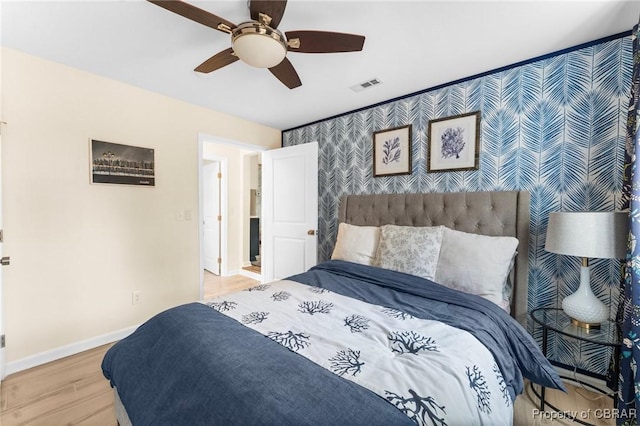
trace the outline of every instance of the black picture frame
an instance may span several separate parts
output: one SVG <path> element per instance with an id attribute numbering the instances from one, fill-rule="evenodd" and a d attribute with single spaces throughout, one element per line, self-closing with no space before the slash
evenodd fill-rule
<path id="1" fill-rule="evenodd" d="M 477 170 L 479 166 L 480 142 L 480 127 L 481 111 L 477 111 L 443 118 L 435 119 L 429 121 L 427 172 L 442 172 L 472 170 Z"/>
<path id="2" fill-rule="evenodd" d="M 376 177 L 402 175 L 411 174 L 412 170 L 412 125 L 407 125 L 373 132 L 373 176 Z"/>
<path id="3" fill-rule="evenodd" d="M 118 184 L 144 186 L 155 186 L 155 153 L 154 149 L 114 143 L 91 139 L 90 148 L 91 184 Z"/>

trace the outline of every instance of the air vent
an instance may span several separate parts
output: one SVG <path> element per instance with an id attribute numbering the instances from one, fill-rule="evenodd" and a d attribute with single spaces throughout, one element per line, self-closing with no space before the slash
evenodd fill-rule
<path id="1" fill-rule="evenodd" d="M 350 89 L 354 91 L 355 92 L 359 92 L 372 87 L 374 86 L 383 83 L 377 78 L 373 78 L 369 80 L 364 82 L 350 87 Z"/>

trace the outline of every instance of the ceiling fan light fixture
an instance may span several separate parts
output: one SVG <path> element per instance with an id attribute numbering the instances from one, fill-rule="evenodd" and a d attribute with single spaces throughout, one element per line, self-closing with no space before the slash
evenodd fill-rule
<path id="1" fill-rule="evenodd" d="M 232 39 L 233 51 L 238 58 L 249 65 L 260 68 L 270 68 L 276 66 L 285 58 L 287 51 L 287 47 L 285 38 L 281 32 L 272 28 L 255 21 L 239 24 L 232 32 Z"/>

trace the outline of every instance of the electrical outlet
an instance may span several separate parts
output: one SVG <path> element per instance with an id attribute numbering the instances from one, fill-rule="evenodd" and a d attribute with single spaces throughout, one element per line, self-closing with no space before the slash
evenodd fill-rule
<path id="1" fill-rule="evenodd" d="M 138 290 L 132 292 L 132 303 L 133 305 L 138 304 L 141 302 L 142 291 Z"/>

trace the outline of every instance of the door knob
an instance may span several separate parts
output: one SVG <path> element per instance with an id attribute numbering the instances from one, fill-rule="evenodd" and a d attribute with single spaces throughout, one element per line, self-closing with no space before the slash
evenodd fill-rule
<path id="1" fill-rule="evenodd" d="M 311 229 L 307 231 L 307 234 L 311 236 L 315 235 L 316 233 L 316 231 L 312 229 Z"/>

